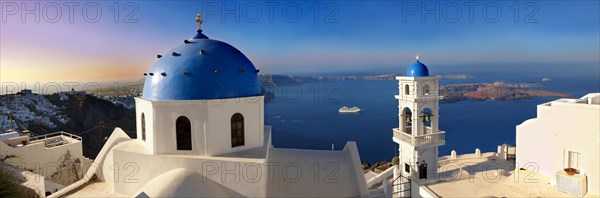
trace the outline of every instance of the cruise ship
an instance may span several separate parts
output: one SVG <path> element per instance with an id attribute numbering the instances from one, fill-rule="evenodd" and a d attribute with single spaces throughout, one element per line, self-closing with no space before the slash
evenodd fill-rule
<path id="1" fill-rule="evenodd" d="M 340 114 L 341 113 L 353 113 L 360 112 L 361 110 L 360 108 L 356 107 L 352 107 L 350 108 L 345 106 L 339 109 Z"/>

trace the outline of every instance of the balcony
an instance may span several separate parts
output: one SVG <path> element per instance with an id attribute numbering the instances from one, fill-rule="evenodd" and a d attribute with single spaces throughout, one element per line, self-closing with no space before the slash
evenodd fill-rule
<path id="1" fill-rule="evenodd" d="M 404 142 L 408 143 L 414 146 L 422 146 L 432 144 L 441 145 L 445 144 L 445 132 L 443 131 L 439 131 L 435 133 L 429 133 L 431 132 L 431 128 L 427 127 L 426 130 L 428 134 L 417 136 L 411 136 L 411 135 L 401 131 L 400 130 L 399 128 L 394 128 L 393 131 L 393 138 L 397 139 Z"/>
<path id="2" fill-rule="evenodd" d="M 443 100 L 444 98 L 444 96 L 437 96 L 433 94 L 430 95 L 419 95 L 415 96 L 411 95 L 395 95 L 395 99 L 402 100 L 408 100 L 421 101 L 425 101 L 436 100 L 436 96 L 438 100 Z"/>

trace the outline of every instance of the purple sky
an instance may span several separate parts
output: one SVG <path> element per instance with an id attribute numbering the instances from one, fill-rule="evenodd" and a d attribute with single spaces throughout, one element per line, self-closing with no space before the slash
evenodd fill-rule
<path id="1" fill-rule="evenodd" d="M 184 1 L 178 2 L 160 1 L 138 2 L 79 2 L 70 12 L 68 2 L 26 1 L 2 1 L 0 31 L 0 81 L 6 82 L 91 81 L 129 81 L 139 79 L 155 60 L 156 54 L 161 54 L 195 34 L 195 13 L 204 12 L 204 33 L 211 38 L 228 42 L 246 54 L 263 73 L 287 74 L 342 73 L 400 73 L 413 62 L 416 54 L 433 70 L 455 73 L 471 73 L 452 68 L 478 68 L 490 71 L 498 70 L 534 72 L 540 68 L 557 69 L 562 65 L 582 73 L 597 75 L 600 62 L 600 6 L 598 1 L 584 1 L 564 2 L 559 1 L 521 2 L 420 2 L 414 1 L 396 2 L 386 1 L 365 3 L 357 1 L 345 2 L 330 2 L 293 1 L 272 4 L 260 1 L 221 2 L 217 1 Z M 100 10 L 102 15 L 97 15 L 96 10 Z M 500 69 L 496 65 L 507 65 Z"/>

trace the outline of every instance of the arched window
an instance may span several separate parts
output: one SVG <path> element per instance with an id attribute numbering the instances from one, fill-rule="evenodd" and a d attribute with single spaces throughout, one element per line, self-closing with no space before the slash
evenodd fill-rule
<path id="1" fill-rule="evenodd" d="M 430 86 L 427 84 L 426 83 L 423 87 L 423 93 L 425 96 L 430 95 Z"/>
<path id="2" fill-rule="evenodd" d="M 404 127 L 403 132 L 407 133 L 408 134 L 412 134 L 412 121 L 413 123 L 412 117 L 412 113 L 410 109 L 408 108 L 404 108 L 402 111 L 402 126 Z"/>
<path id="3" fill-rule="evenodd" d="M 244 119 L 242 115 L 243 114 L 237 113 L 231 117 L 231 141 L 232 147 L 243 146 L 244 144 L 244 131 L 245 133 L 244 126 Z"/>
<path id="4" fill-rule="evenodd" d="M 191 126 L 190 120 L 186 117 L 184 116 L 180 116 L 176 121 L 176 136 L 177 150 L 192 150 Z"/>
<path id="5" fill-rule="evenodd" d="M 407 83 L 404 88 L 405 94 L 405 95 L 409 95 L 409 86 Z"/>
<path id="6" fill-rule="evenodd" d="M 141 132 L 142 140 L 145 141 L 146 139 L 146 131 L 145 116 L 143 112 L 141 115 Z"/>
<path id="7" fill-rule="evenodd" d="M 427 127 L 431 127 L 431 120 L 433 116 L 432 111 L 430 108 L 425 108 L 422 110 L 423 114 L 422 116 L 421 116 L 423 120 L 423 125 L 425 128 L 424 130 L 425 134 L 431 133 L 431 130 L 427 130 Z"/>

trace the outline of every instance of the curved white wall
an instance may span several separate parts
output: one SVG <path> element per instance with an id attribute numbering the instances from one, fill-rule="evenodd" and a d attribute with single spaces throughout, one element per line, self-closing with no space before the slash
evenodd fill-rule
<path id="1" fill-rule="evenodd" d="M 136 98 L 136 118 L 138 139 L 141 139 L 141 113 L 144 113 L 146 118 L 146 139 L 145 144 L 151 153 L 156 154 L 194 155 L 205 156 L 213 156 L 258 147 L 263 145 L 264 111 L 264 96 L 238 98 L 207 100 L 171 101 L 151 101 L 139 98 Z M 185 116 L 191 121 L 192 135 L 192 150 L 177 150 L 175 127 L 176 119 L 181 116 Z M 231 116 L 236 113 L 240 113 L 244 116 L 245 145 L 231 148 Z"/>

